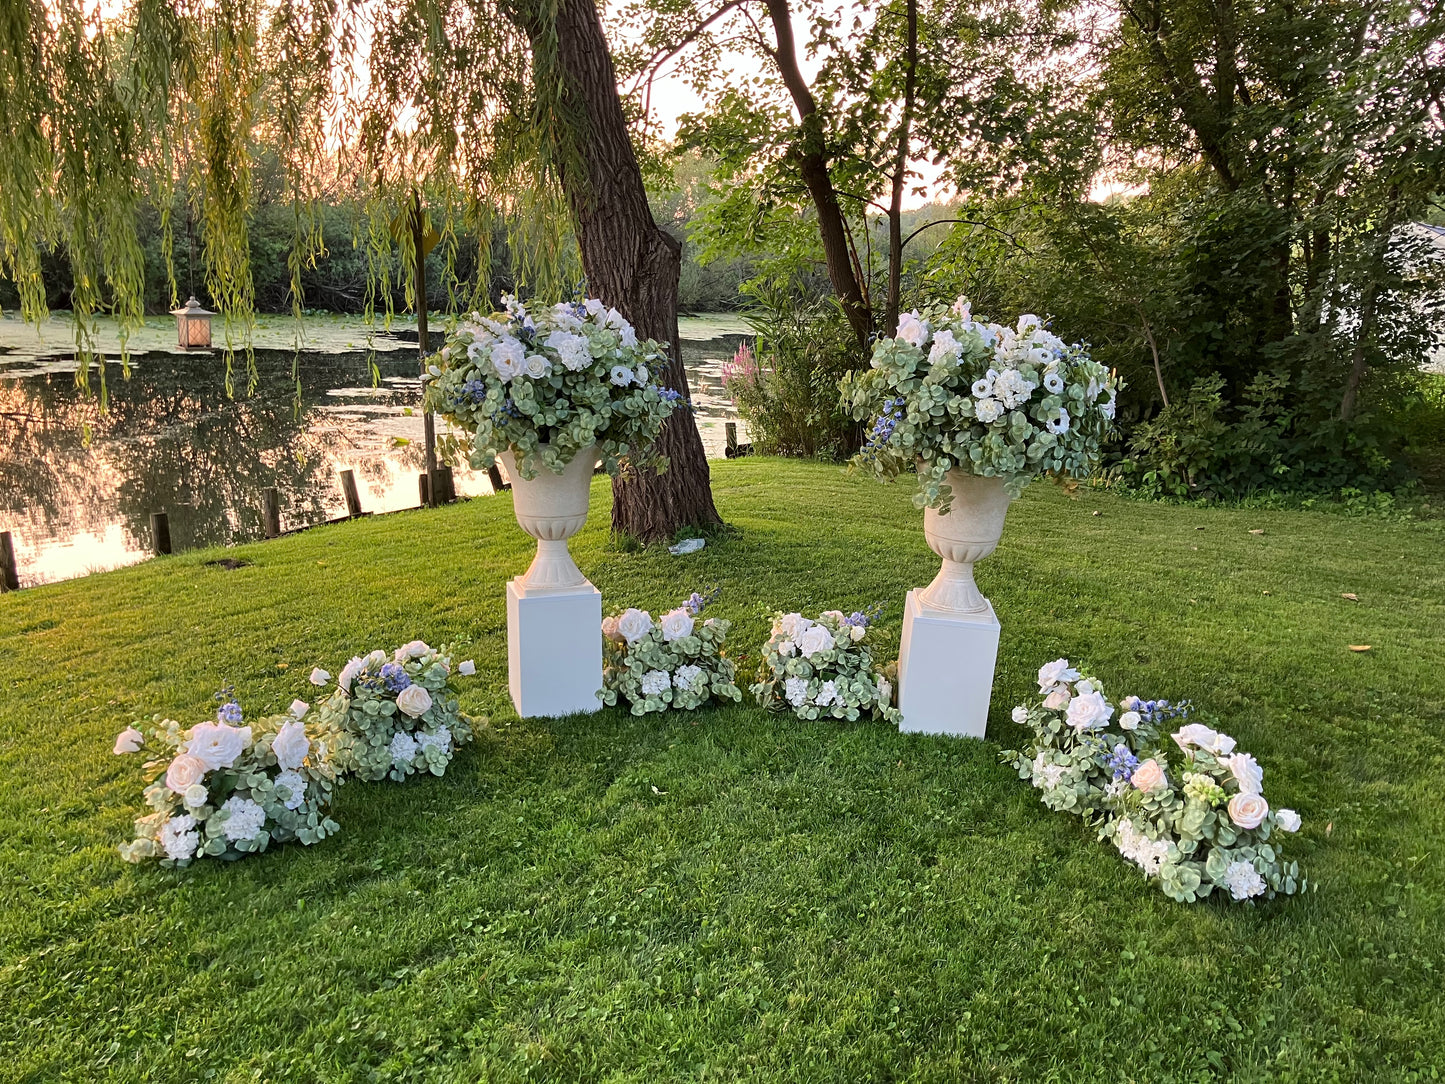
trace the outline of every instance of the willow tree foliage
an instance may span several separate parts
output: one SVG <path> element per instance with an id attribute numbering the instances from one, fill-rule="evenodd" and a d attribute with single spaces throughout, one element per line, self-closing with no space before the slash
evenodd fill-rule
<path id="1" fill-rule="evenodd" d="M 415 234 L 396 225 L 418 198 L 426 203 L 451 268 L 462 223 L 485 248 L 499 219 L 521 263 L 513 269 L 528 291 L 545 298 L 570 288 L 585 272 L 591 291 L 626 313 L 641 333 L 676 343 L 677 246 L 652 223 L 594 0 L 201 0 L 137 0 L 106 6 L 83 0 L 9 0 L 0 11 L 0 273 L 15 281 L 27 319 L 43 315 L 42 252 L 59 247 L 72 265 L 78 350 L 87 358 L 91 320 L 101 310 L 115 313 L 124 331 L 140 318 L 145 273 L 136 224 L 144 201 L 163 208 L 168 254 L 175 234 L 171 195 L 179 188 L 202 241 L 206 291 L 225 315 L 227 348 L 247 342 L 254 299 L 248 234 L 253 172 L 263 146 L 284 173 L 295 230 L 290 250 L 291 300 L 298 317 L 305 303 L 301 273 L 326 253 L 317 211 L 323 198 L 345 193 L 357 207 L 356 243 L 369 255 L 371 298 L 390 304 L 394 250 L 411 266 Z M 632 475 L 618 483 L 614 526 L 644 538 L 665 537 L 684 524 L 716 522 L 700 438 L 688 417 L 666 428 L 662 442 L 674 468 L 663 475 Z M 464 288 L 451 276 L 451 301 L 461 307 L 487 295 L 485 251 L 474 263 L 483 272 Z M 686 394 L 686 376 L 676 355 L 663 379 Z"/>

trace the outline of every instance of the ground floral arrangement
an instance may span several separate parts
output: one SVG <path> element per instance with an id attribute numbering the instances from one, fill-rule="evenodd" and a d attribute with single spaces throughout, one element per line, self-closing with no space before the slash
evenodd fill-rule
<path id="1" fill-rule="evenodd" d="M 505 311 L 488 316 L 475 313 L 461 321 L 430 365 L 424 381 L 426 409 L 439 413 L 469 436 L 471 467 L 489 469 L 499 454 L 511 448 L 523 479 L 534 479 L 542 468 L 559 474 L 581 450 L 596 444 L 605 469 L 615 476 L 624 462 L 662 466 L 651 450 L 661 428 L 682 396 L 655 381 L 670 358 L 666 344 L 640 340 L 621 314 L 595 299 L 561 303 L 531 313 L 516 297 L 504 297 Z"/>
<path id="2" fill-rule="evenodd" d="M 158 859 L 162 865 L 184 867 L 197 858 L 237 859 L 266 850 L 272 842 L 316 843 L 340 830 L 329 814 L 335 786 L 352 776 L 365 780 L 402 779 L 416 771 L 442 775 L 456 747 L 470 740 L 483 721 L 460 712 L 450 682 L 450 653 L 414 640 L 391 655 L 379 651 L 352 659 L 338 676 L 336 689 L 315 713 L 305 700 L 294 700 L 287 714 L 270 716 L 248 725 L 231 688 L 222 691 L 216 719 L 187 728 L 158 716 L 127 728 L 115 739 L 115 754 L 151 753 L 144 765 L 145 799 L 152 812 L 135 820 L 135 839 L 120 846 L 121 856 L 130 863 Z M 331 675 L 319 668 L 311 672 L 312 684 L 328 685 Z M 473 662 L 459 664 L 457 674 L 475 674 Z"/>
<path id="3" fill-rule="evenodd" d="M 735 665 L 725 654 L 725 642 L 730 622 L 712 617 L 698 622 L 698 615 L 720 593 L 716 590 L 706 595 L 695 592 L 680 606 L 654 621 L 650 613 L 632 607 L 604 619 L 602 626 L 604 658 L 602 701 L 613 706 L 621 699 L 631 705 L 631 714 L 640 715 L 669 709 L 692 710 L 714 700 L 740 701 L 743 695 L 735 682 Z"/>
<path id="4" fill-rule="evenodd" d="M 919 488 L 913 503 L 947 512 L 952 496 L 944 476 L 957 467 L 980 476 L 1001 478 L 1010 494 L 1016 498 L 1028 482 L 1044 473 L 1084 478 L 1098 460 L 1100 443 L 1112 426 L 1120 383 L 1079 344 L 1067 345 L 1032 314 L 1021 315 L 1013 328 L 973 318 L 968 302 L 962 297 L 951 308 L 937 307 L 902 315 L 895 336 L 876 342 L 869 371 L 844 378 L 842 392 L 856 419 L 873 421 L 868 439 L 853 462 L 887 481 L 916 470 Z"/>
<path id="5" fill-rule="evenodd" d="M 1297 862 L 1285 861 L 1277 834 L 1297 833 L 1302 821 L 1292 809 L 1272 809 L 1262 793 L 1263 770 L 1252 755 L 1238 750 L 1234 739 L 1199 722 L 1189 722 L 1189 705 L 1127 697 L 1116 707 L 1106 699 L 1101 683 L 1060 659 L 1043 666 L 1037 675 L 1042 702 L 1014 707 L 1013 720 L 1033 731 L 1033 742 L 1022 751 L 1006 751 L 1001 756 L 1040 791 L 1045 806 L 1082 817 L 1175 901 L 1199 901 L 1217 889 L 1236 902 L 1305 890 Z M 1176 726 L 1167 743 L 1160 734 Z"/>
<path id="6" fill-rule="evenodd" d="M 797 717 L 808 720 L 827 718 L 852 721 L 867 716 L 897 723 L 902 715 L 892 704 L 892 683 L 876 669 L 870 649 L 865 641 L 881 607 L 845 616 L 841 611 L 825 611 L 813 620 L 795 612 L 776 616 L 769 639 L 764 646 L 758 682 L 749 688 L 760 705 L 776 711 L 791 710 Z"/>

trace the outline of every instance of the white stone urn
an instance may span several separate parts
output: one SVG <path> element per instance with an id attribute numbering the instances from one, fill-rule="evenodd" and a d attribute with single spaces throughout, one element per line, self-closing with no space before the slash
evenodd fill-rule
<path id="1" fill-rule="evenodd" d="M 953 493 L 950 511 L 943 515 L 931 507 L 924 510 L 924 533 L 929 546 L 943 561 L 940 571 L 919 597 L 928 608 L 955 614 L 989 614 L 991 606 L 975 585 L 973 564 L 993 553 L 1000 539 L 1010 498 L 1000 478 L 979 476 L 954 468 L 944 478 Z"/>
<path id="2" fill-rule="evenodd" d="M 499 455 L 511 482 L 516 520 L 524 531 L 537 540 L 537 552 L 526 573 L 518 581 L 527 593 L 574 590 L 590 584 L 570 555 L 566 541 L 581 530 L 587 520 L 591 481 L 597 460 L 596 445 L 591 445 L 579 451 L 559 476 L 543 466 L 533 480 L 523 479 L 510 448 Z"/>

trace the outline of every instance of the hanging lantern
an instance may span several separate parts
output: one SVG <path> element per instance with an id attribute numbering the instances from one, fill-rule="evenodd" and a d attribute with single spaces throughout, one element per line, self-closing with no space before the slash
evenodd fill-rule
<path id="1" fill-rule="evenodd" d="M 203 308 L 195 296 L 191 296 L 184 307 L 170 311 L 177 318 L 178 346 L 184 350 L 211 347 L 211 317 L 216 314 Z"/>

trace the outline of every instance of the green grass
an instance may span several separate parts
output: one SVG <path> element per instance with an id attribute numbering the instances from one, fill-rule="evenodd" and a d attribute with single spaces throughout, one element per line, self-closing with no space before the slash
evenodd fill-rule
<path id="1" fill-rule="evenodd" d="M 506 705 L 503 580 L 524 568 L 529 548 L 504 497 L 363 521 L 231 551 L 252 564 L 226 572 L 203 552 L 0 598 L 0 1080 L 842 1080 L 1431 1080 L 1445 1062 L 1445 576 L 1438 523 L 1383 523 L 1318 513 L 1182 509 L 1036 485 L 1011 509 L 1001 549 L 978 572 L 1004 623 L 988 742 L 901 736 L 882 725 L 802 724 L 748 707 L 635 719 L 618 710 L 555 722 L 519 721 Z M 140 805 L 137 761 L 110 755 L 111 738 L 138 711 L 200 721 L 222 681 L 234 681 L 252 714 L 290 702 L 312 665 L 413 638 L 471 638 L 479 668 L 463 706 L 493 715 L 493 727 L 439 780 L 343 787 L 334 812 L 344 831 L 326 843 L 178 873 L 122 865 L 115 853 Z M 1307 819 L 1293 849 L 1319 891 L 1254 907 L 1172 904 L 1068 816 L 1048 812 L 996 755 L 1020 735 L 1007 716 L 1041 662 L 1063 654 L 1090 664 L 1113 692 L 1194 698 L 1266 766 L 1266 795 Z M 612 606 L 665 607 L 715 580 L 750 671 L 772 608 L 859 608 L 883 598 L 895 635 L 904 593 L 936 569 L 905 486 L 886 488 L 826 466 L 756 459 L 714 464 L 717 505 L 736 530 L 689 559 L 610 547 L 604 482 L 573 552 Z"/>

